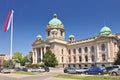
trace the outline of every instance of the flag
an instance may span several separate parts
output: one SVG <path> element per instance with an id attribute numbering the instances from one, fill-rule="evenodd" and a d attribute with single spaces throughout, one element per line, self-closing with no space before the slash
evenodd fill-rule
<path id="1" fill-rule="evenodd" d="M 13 17 L 13 15 L 14 11 L 12 9 L 12 11 L 8 13 L 6 20 L 4 24 L 4 32 L 8 31 L 10 27 Z"/>

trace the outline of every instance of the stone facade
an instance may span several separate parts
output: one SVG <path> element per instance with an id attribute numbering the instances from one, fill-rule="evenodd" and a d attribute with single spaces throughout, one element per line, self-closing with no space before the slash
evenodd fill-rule
<path id="1" fill-rule="evenodd" d="M 45 53 L 47 49 L 51 49 L 51 50 L 55 55 L 59 63 L 58 67 L 65 67 L 69 66 L 80 67 L 90 67 L 95 65 L 100 66 L 107 66 L 112 65 L 115 59 L 116 59 L 116 55 L 120 47 L 120 35 L 118 34 L 112 34 L 112 32 L 108 27 L 104 26 L 101 30 L 98 36 L 77 41 L 75 41 L 75 39 L 74 35 L 70 35 L 69 37 L 69 41 L 67 41 L 63 38 L 65 38 L 65 33 L 64 26 L 60 20 L 58 19 L 56 14 L 54 14 L 54 16 L 52 20 L 50 20 L 47 26 L 46 31 L 47 35 L 46 36 L 46 40 L 42 40 L 42 36 L 38 35 L 36 39 L 33 43 L 32 45 L 33 49 L 32 54 L 33 60 L 33 64 L 40 63 L 42 63 L 43 56 Z"/>

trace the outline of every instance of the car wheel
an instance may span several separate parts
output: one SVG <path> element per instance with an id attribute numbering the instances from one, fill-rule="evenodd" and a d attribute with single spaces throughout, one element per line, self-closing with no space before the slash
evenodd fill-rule
<path id="1" fill-rule="evenodd" d="M 101 75 L 101 73 L 98 73 L 98 75 Z"/>
<path id="2" fill-rule="evenodd" d="M 85 72 L 86 75 L 89 73 Z"/>
<path id="3" fill-rule="evenodd" d="M 116 72 L 112 72 L 112 75 L 115 76 L 118 74 Z"/>

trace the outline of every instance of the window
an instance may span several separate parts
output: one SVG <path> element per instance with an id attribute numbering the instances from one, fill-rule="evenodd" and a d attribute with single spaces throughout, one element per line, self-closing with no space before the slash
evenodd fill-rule
<path id="1" fill-rule="evenodd" d="M 85 56 L 85 61 L 88 62 L 88 56 Z"/>
<path id="2" fill-rule="evenodd" d="M 85 54 L 86 53 L 88 52 L 88 48 L 86 46 L 84 50 L 85 50 Z"/>
<path id="3" fill-rule="evenodd" d="M 61 54 L 63 54 L 63 49 L 61 49 Z"/>
<path id="4" fill-rule="evenodd" d="M 94 46 L 91 46 L 91 52 L 94 52 Z"/>
<path id="5" fill-rule="evenodd" d="M 87 64 L 85 64 L 85 67 L 87 67 Z"/>
<path id="6" fill-rule="evenodd" d="M 78 49 L 79 53 L 81 53 L 81 48 Z"/>
<path id="7" fill-rule="evenodd" d="M 68 52 L 69 52 L 69 56 L 71 53 L 70 48 Z"/>
<path id="8" fill-rule="evenodd" d="M 81 64 L 79 64 L 79 68 L 81 68 Z"/>
<path id="9" fill-rule="evenodd" d="M 63 36 L 63 31 L 61 31 L 61 36 Z"/>
<path id="10" fill-rule="evenodd" d="M 82 61 L 82 57 L 80 55 L 79 57 L 79 62 L 81 62 Z"/>
<path id="11" fill-rule="evenodd" d="M 73 53 L 76 54 L 76 49 L 73 49 Z"/>
<path id="12" fill-rule="evenodd" d="M 76 62 L 76 57 L 74 55 L 74 62 Z"/>
<path id="13" fill-rule="evenodd" d="M 102 61 L 105 61 L 106 59 L 106 55 L 104 54 L 102 54 Z"/>
<path id="14" fill-rule="evenodd" d="M 69 57 L 69 64 L 71 61 L 71 57 Z"/>
<path id="15" fill-rule="evenodd" d="M 93 54 L 91 57 L 92 62 L 96 61 L 95 60 L 95 58 Z"/>
<path id="16" fill-rule="evenodd" d="M 62 64 L 63 62 L 63 56 L 62 58 Z"/>
<path id="17" fill-rule="evenodd" d="M 50 36 L 50 31 L 48 31 L 48 36 Z"/>
<path id="18" fill-rule="evenodd" d="M 101 46 L 101 50 L 104 51 L 105 51 L 105 44 L 102 44 Z"/>

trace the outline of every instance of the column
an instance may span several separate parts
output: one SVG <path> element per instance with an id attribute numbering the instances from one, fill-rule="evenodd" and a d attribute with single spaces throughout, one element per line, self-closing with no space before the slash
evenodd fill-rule
<path id="1" fill-rule="evenodd" d="M 43 55 L 42 46 L 41 49 L 41 62 L 42 64 Z"/>
<path id="2" fill-rule="evenodd" d="M 35 63 L 37 63 L 37 49 L 35 47 L 35 57 L 36 55 L 35 59 Z"/>
<path id="3" fill-rule="evenodd" d="M 91 46 L 88 46 L 88 54 L 87 52 L 88 56 L 88 62 L 91 62 L 89 63 L 93 62 L 91 60 Z"/>
<path id="4" fill-rule="evenodd" d="M 109 62 L 110 56 L 110 46 L 108 41 L 107 46 L 107 59 Z"/>
<path id="5" fill-rule="evenodd" d="M 82 56 L 81 54 L 82 59 L 81 63 L 84 63 L 85 62 L 85 58 L 84 53 L 85 55 L 84 48 L 83 46 L 81 49 L 82 54 L 81 52 Z"/>
<path id="6" fill-rule="evenodd" d="M 96 57 L 95 61 L 98 62 L 99 62 L 100 59 L 99 54 L 99 47 L 97 43 L 96 46 Z"/>
<path id="7" fill-rule="evenodd" d="M 35 60 L 34 51 L 33 49 L 32 53 L 33 63 L 34 65 L 35 61 L 33 60 Z"/>
<path id="8" fill-rule="evenodd" d="M 46 52 L 46 45 L 44 48 L 44 55 Z"/>

